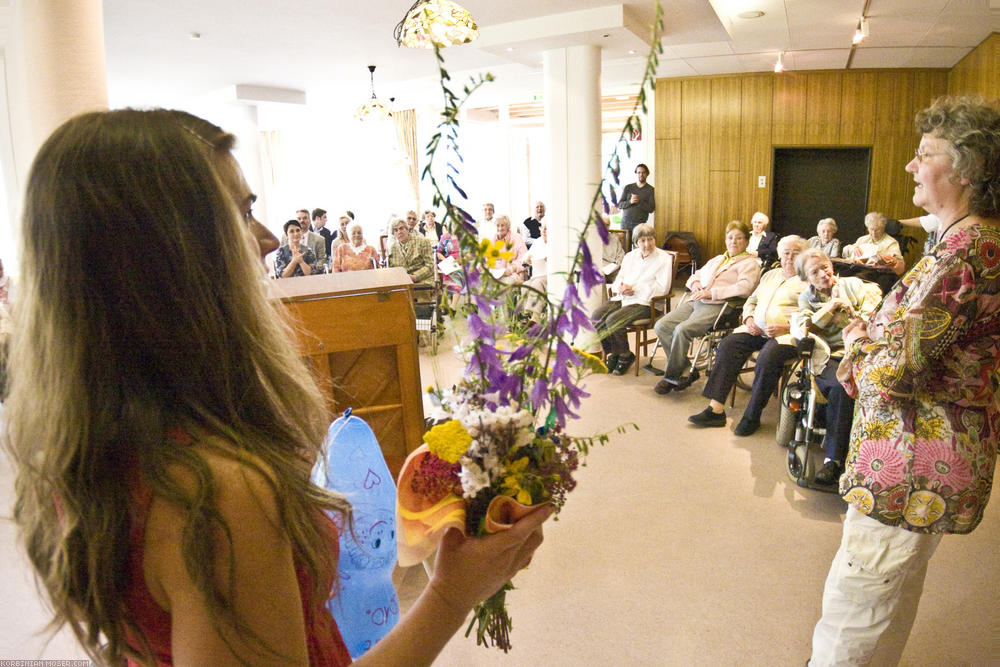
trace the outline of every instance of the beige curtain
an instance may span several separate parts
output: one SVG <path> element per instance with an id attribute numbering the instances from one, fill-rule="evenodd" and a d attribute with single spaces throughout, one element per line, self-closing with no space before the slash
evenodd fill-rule
<path id="1" fill-rule="evenodd" d="M 414 208 L 420 211 L 419 182 L 419 166 L 417 156 L 415 119 L 415 113 L 413 109 L 399 111 L 394 111 L 393 115 L 399 147 L 409 158 L 408 173 L 415 203 Z"/>
<path id="2" fill-rule="evenodd" d="M 281 130 L 260 131 L 260 146 L 262 165 L 262 169 L 268 185 L 274 186 L 277 182 L 277 174 L 278 158 L 280 154 L 281 146 Z"/>

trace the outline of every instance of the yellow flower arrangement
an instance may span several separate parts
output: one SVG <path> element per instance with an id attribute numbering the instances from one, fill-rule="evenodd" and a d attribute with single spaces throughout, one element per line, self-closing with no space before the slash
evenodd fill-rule
<path id="1" fill-rule="evenodd" d="M 428 449 L 439 458 L 449 463 L 457 463 L 462 455 L 466 452 L 472 440 L 471 436 L 458 420 L 450 420 L 444 423 L 436 425 L 423 435 L 423 441 L 428 445 Z"/>
<path id="2" fill-rule="evenodd" d="M 608 369 L 603 360 L 596 355 L 573 347 L 573 351 L 577 353 L 581 358 L 583 367 L 590 372 L 599 373 L 607 373 Z"/>

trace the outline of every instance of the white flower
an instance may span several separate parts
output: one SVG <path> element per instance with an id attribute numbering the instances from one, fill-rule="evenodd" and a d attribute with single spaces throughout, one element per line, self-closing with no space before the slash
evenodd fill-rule
<path id="1" fill-rule="evenodd" d="M 481 490 L 490 486 L 490 475 L 485 471 L 473 460 L 467 456 L 463 456 L 460 460 L 461 466 L 461 471 L 459 476 L 463 491 L 463 497 L 468 498 L 473 498 Z"/>

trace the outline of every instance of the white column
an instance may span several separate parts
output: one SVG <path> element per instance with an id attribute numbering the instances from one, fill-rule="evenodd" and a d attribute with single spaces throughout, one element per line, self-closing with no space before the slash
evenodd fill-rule
<path id="1" fill-rule="evenodd" d="M 570 265 L 569 258 L 575 253 L 580 233 L 589 215 L 591 202 L 601 177 L 601 78 L 600 48 L 592 46 L 574 46 L 547 51 L 543 55 L 545 122 L 550 152 L 550 192 L 547 204 L 548 241 L 550 249 L 548 289 L 554 299 L 561 298 L 565 285 L 565 273 Z M 602 247 L 595 229 L 588 237 L 591 252 L 599 262 Z M 592 307 L 600 303 L 600 296 L 593 295 L 588 304 Z"/>
<path id="2" fill-rule="evenodd" d="M 108 101 L 103 22 L 102 0 L 14 0 L 12 7 L 11 44 L 6 54 L 6 109 L 0 104 L 0 111 L 7 111 L 0 123 L 0 132 L 10 133 L 0 141 L 0 147 L 10 146 L 12 150 L 1 155 L 5 188 L 8 195 L 7 221 L 0 220 L 0 238 L 10 235 L 20 214 L 23 191 L 29 168 L 37 150 L 54 129 L 73 116 L 89 111 L 107 109 Z"/>

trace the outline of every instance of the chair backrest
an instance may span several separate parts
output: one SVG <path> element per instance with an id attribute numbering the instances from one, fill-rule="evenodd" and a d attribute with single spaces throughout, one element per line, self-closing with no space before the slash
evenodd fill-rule
<path id="1" fill-rule="evenodd" d="M 387 246 L 388 234 L 381 234 L 379 242 L 379 250 L 381 261 L 382 266 L 386 266 L 388 261 L 387 254 Z"/>
<path id="2" fill-rule="evenodd" d="M 631 249 L 630 236 L 630 230 L 621 229 L 619 230 L 608 230 L 610 233 L 618 236 L 621 246 L 627 254 Z"/>

